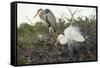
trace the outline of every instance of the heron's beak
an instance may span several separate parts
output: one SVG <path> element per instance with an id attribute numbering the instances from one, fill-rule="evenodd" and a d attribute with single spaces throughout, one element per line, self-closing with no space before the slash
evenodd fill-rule
<path id="1" fill-rule="evenodd" d="M 32 18 L 34 18 L 38 15 L 38 11 L 35 16 Z"/>

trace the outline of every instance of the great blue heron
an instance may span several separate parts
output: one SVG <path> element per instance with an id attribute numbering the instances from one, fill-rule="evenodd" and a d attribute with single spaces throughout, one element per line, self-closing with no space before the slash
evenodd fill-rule
<path id="1" fill-rule="evenodd" d="M 49 33 L 53 32 L 57 32 L 56 31 L 55 27 L 56 29 L 56 19 L 52 11 L 48 9 L 42 10 L 44 9 L 39 9 L 36 14 L 33 18 L 35 18 L 38 14 L 41 20 L 42 19 L 46 24 L 47 22 L 47 24 L 49 28 Z"/>

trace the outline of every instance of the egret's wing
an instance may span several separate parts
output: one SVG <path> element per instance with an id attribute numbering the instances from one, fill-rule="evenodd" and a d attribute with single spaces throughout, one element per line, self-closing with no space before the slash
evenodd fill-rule
<path id="1" fill-rule="evenodd" d="M 66 40 L 74 40 L 79 42 L 83 42 L 85 40 L 81 33 L 82 32 L 80 32 L 78 27 L 69 26 L 69 27 L 64 30 L 64 35 L 65 33 Z"/>

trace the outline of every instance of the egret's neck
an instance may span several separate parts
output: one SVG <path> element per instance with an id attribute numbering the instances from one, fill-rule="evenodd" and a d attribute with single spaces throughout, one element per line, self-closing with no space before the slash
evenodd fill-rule
<path id="1" fill-rule="evenodd" d="M 60 44 L 65 45 L 67 42 L 64 36 L 60 41 Z"/>

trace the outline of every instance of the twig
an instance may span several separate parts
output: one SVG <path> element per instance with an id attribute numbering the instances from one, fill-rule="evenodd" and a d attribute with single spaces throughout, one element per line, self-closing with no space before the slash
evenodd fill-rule
<path id="1" fill-rule="evenodd" d="M 27 16 L 25 16 L 28 21 L 33 25 L 34 25 L 31 21 Z"/>

